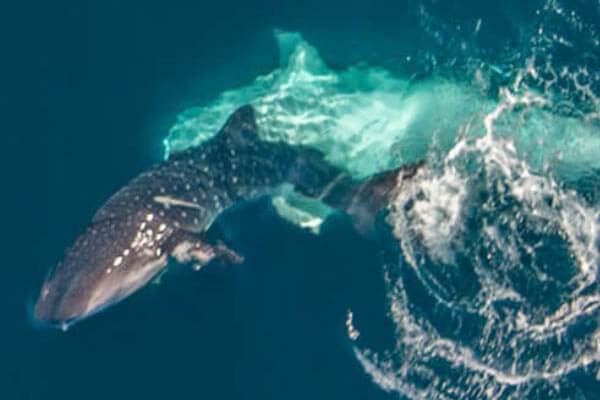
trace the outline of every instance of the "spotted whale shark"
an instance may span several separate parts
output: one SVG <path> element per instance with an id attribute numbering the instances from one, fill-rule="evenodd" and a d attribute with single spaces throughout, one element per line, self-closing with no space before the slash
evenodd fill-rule
<path id="1" fill-rule="evenodd" d="M 260 140 L 252 106 L 243 106 L 233 113 L 219 132 L 204 144 L 172 154 L 169 158 L 136 177 L 116 193 L 97 211 L 88 227 L 65 253 L 64 258 L 50 271 L 41 288 L 34 310 L 35 319 L 53 326 L 65 328 L 120 301 L 145 285 L 165 269 L 169 259 L 205 265 L 216 259 L 231 263 L 240 263 L 244 259 L 221 241 L 213 242 L 207 239 L 205 233 L 220 213 L 239 203 L 254 198 L 276 193 L 282 185 L 289 184 L 301 195 L 317 199 L 332 207 L 353 215 L 358 230 L 368 232 L 377 211 L 387 202 L 387 198 L 399 180 L 415 175 L 418 165 L 386 172 L 359 182 L 325 160 L 323 154 L 313 148 Z"/>

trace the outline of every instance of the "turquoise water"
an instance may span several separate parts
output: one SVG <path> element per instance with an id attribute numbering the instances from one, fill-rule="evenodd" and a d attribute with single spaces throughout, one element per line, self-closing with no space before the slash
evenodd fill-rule
<path id="1" fill-rule="evenodd" d="M 421 1 L 404 2 L 304 4 L 285 8 L 268 2 L 210 5 L 62 5 L 23 11 L 7 28 L 28 27 L 10 46 L 7 78 L 12 100 L 4 106 L 12 135 L 7 135 L 7 204 L 10 237 L 5 268 L 7 327 L 2 349 L 1 398 L 220 398 L 595 399 L 600 391 L 600 294 L 598 286 L 600 203 L 600 150 L 599 111 L 600 4 L 588 0 L 489 3 Z M 230 112 L 245 102 L 255 105 L 262 139 L 309 145 L 323 151 L 331 162 L 360 177 L 425 159 L 427 165 L 411 182 L 400 182 L 373 241 L 357 237 L 346 217 L 291 193 L 257 202 L 224 217 L 218 227 L 246 257 L 244 265 L 193 271 L 174 265 L 162 279 L 111 310 L 62 333 L 35 329 L 28 319 L 28 309 L 48 266 L 54 264 L 103 200 L 135 174 L 174 151 L 201 143 L 217 131 Z"/>

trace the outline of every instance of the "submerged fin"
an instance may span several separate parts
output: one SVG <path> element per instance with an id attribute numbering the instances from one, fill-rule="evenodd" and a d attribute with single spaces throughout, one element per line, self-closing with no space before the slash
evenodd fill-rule
<path id="1" fill-rule="evenodd" d="M 216 260 L 231 264 L 239 264 L 243 262 L 244 258 L 231 249 L 226 245 L 220 241 L 215 244 L 208 243 L 204 238 L 199 235 L 195 235 L 181 230 L 176 236 L 170 245 L 170 249 L 169 254 L 179 262 L 182 263 L 194 262 L 196 270 Z"/>

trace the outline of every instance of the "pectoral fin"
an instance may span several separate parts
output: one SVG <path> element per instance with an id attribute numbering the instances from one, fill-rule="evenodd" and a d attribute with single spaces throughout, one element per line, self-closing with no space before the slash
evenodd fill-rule
<path id="1" fill-rule="evenodd" d="M 219 242 L 215 244 L 211 244 L 207 242 L 202 238 L 188 233 L 183 233 L 178 236 L 178 240 L 172 245 L 172 249 L 170 253 L 177 261 L 182 263 L 195 262 L 198 269 L 209 264 L 211 261 L 219 261 L 231 264 L 239 264 L 243 262 L 244 258 L 231 249 L 223 243 Z"/>

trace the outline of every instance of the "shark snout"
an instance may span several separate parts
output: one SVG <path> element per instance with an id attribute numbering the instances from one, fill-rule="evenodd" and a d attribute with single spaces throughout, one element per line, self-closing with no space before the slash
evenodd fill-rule
<path id="1" fill-rule="evenodd" d="M 75 290 L 68 288 L 60 288 L 53 284 L 55 282 L 47 281 L 42 287 L 39 295 L 34 307 L 33 316 L 37 322 L 47 326 L 63 328 L 84 317 L 86 313 L 86 307 L 84 303 L 75 299 Z"/>

